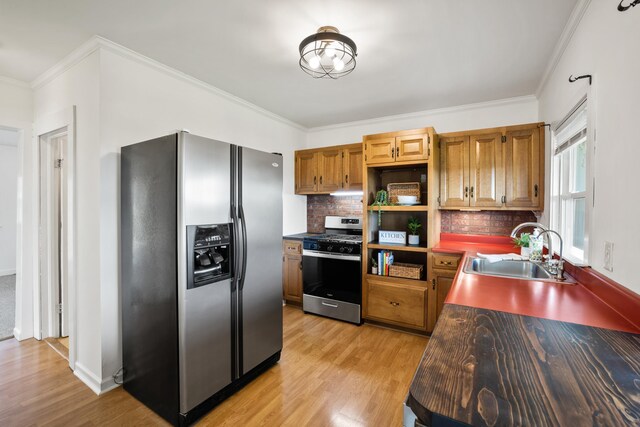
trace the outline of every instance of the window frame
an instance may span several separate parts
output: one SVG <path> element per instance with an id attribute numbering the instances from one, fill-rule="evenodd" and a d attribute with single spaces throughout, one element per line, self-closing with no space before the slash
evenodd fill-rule
<path id="1" fill-rule="evenodd" d="M 593 90 L 585 93 L 564 118 L 552 126 L 551 136 L 550 165 L 550 228 L 554 229 L 562 236 L 564 245 L 563 256 L 575 266 L 588 266 L 591 258 L 590 249 L 590 241 L 593 207 L 595 203 L 594 193 L 595 179 L 593 168 L 595 153 L 595 106 Z M 584 200 L 585 206 L 584 229 L 584 246 L 582 250 L 573 245 L 573 229 L 575 216 L 570 212 L 574 209 L 576 200 Z M 575 163 L 577 156 L 577 148 L 581 143 L 585 143 L 585 189 L 580 191 L 575 191 Z M 562 136 L 562 132 L 569 128 L 583 110 L 586 110 L 586 125 L 572 130 L 562 141 L 558 141 L 558 135 Z M 576 135 L 581 133 L 584 128 L 584 134 L 558 152 L 555 151 L 562 147 Z M 554 246 L 558 252 L 560 246 Z"/>

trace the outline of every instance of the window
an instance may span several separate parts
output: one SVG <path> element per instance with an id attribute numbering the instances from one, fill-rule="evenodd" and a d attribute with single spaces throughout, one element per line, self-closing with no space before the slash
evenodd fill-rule
<path id="1" fill-rule="evenodd" d="M 586 265 L 588 252 L 588 227 L 589 205 L 588 200 L 590 175 L 589 170 L 589 150 L 587 101 L 585 97 L 566 119 L 561 122 L 552 135 L 552 173 L 551 196 L 551 228 L 559 232 L 563 238 L 564 246 L 564 256 L 575 264 Z"/>

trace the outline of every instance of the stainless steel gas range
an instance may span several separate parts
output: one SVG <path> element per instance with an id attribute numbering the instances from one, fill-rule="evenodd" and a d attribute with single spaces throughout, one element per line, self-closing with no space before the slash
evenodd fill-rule
<path id="1" fill-rule="evenodd" d="M 305 312 L 317 314 L 357 324 L 361 324 L 361 303 L 362 299 L 361 286 L 362 271 L 361 256 L 362 232 L 361 218 L 353 217 L 347 217 L 327 216 L 325 220 L 326 234 L 303 238 L 303 308 Z"/>

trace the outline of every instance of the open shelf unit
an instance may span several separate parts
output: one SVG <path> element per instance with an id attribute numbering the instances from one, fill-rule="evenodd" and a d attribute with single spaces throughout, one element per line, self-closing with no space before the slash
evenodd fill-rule
<path id="1" fill-rule="evenodd" d="M 396 161 L 369 163 L 365 160 L 364 166 L 363 201 L 365 208 L 363 231 L 363 314 L 364 318 L 412 329 L 424 333 L 431 332 L 434 325 L 429 323 L 432 316 L 427 316 L 435 299 L 435 291 L 431 285 L 431 278 L 427 276 L 429 247 L 439 241 L 440 215 L 437 205 L 437 199 L 439 192 L 439 166 L 438 137 L 432 128 L 365 136 L 364 143 L 365 158 L 377 150 L 376 155 L 380 156 L 380 146 L 386 142 L 395 140 L 396 148 L 413 136 L 423 135 L 422 160 L 401 161 L 401 154 L 397 154 Z M 391 183 L 416 183 L 420 183 L 420 205 L 412 205 L 372 206 L 377 191 L 384 189 Z M 394 262 L 417 264 L 423 267 L 421 280 L 372 274 L 372 257 L 377 258 L 377 254 L 382 250 L 391 251 L 394 255 Z M 410 217 L 418 218 L 422 226 L 419 230 L 420 241 L 419 245 L 381 244 L 378 240 L 378 231 L 383 230 L 408 232 L 407 223 Z M 393 158 L 393 147 L 390 154 Z"/>

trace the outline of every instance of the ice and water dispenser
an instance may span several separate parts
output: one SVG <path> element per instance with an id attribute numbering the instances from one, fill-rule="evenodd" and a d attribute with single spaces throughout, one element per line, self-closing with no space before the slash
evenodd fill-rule
<path id="1" fill-rule="evenodd" d="M 190 289 L 227 279 L 231 277 L 231 253 L 230 224 L 214 224 L 212 225 L 195 225 L 187 226 L 187 288 Z"/>

